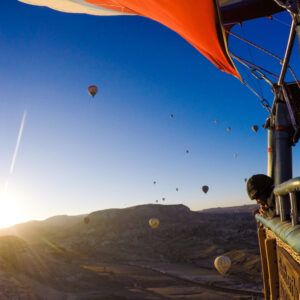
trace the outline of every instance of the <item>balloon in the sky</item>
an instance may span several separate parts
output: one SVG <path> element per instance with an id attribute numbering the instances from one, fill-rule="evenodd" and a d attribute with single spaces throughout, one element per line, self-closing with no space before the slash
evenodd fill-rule
<path id="1" fill-rule="evenodd" d="M 158 200 L 156 200 L 156 203 L 158 203 Z"/>
<path id="2" fill-rule="evenodd" d="M 234 153 L 233 157 L 234 155 L 234 158 L 237 158 L 238 154 L 236 153 Z"/>
<path id="3" fill-rule="evenodd" d="M 218 272 L 223 276 L 225 275 L 230 268 L 231 266 L 231 261 L 229 257 L 225 256 L 219 256 L 215 259 L 214 264 L 214 265 Z"/>
<path id="4" fill-rule="evenodd" d="M 227 130 L 228 131 L 230 132 L 231 131 L 231 127 L 228 127 Z"/>
<path id="5" fill-rule="evenodd" d="M 247 178 L 244 178 L 244 182 L 247 182 Z"/>
<path id="6" fill-rule="evenodd" d="M 203 54 L 220 69 L 237 77 L 241 78 L 235 68 L 227 50 L 227 44 L 223 37 L 219 37 L 222 33 L 222 25 L 216 19 L 216 14 L 213 3 L 215 1 L 172 1 L 126 0 L 119 1 L 105 0 L 20 0 L 23 2 L 38 5 L 43 5 L 58 10 L 71 13 L 82 13 L 96 15 L 130 15 L 135 14 L 155 20 L 178 33 L 183 37 Z M 235 1 L 221 0 L 220 3 L 220 12 L 222 20 L 225 24 L 235 24 L 244 22 L 244 21 L 274 14 L 284 9 L 271 1 L 263 0 L 265 1 Z"/>
<path id="7" fill-rule="evenodd" d="M 209 189 L 210 188 L 206 185 L 202 186 L 202 191 L 205 193 L 207 193 Z"/>
<path id="8" fill-rule="evenodd" d="M 256 133 L 258 130 L 258 126 L 257 125 L 253 125 L 252 128 L 252 130 Z"/>
<path id="9" fill-rule="evenodd" d="M 97 86 L 93 85 L 92 85 L 88 87 L 88 93 L 93 97 L 97 94 L 98 90 Z"/>
<path id="10" fill-rule="evenodd" d="M 84 219 L 84 223 L 87 224 L 91 221 L 90 220 L 89 217 L 85 217 Z"/>
<path id="11" fill-rule="evenodd" d="M 153 181 L 153 184 L 156 184 L 156 181 Z"/>
<path id="12" fill-rule="evenodd" d="M 176 188 L 177 193 L 179 190 L 179 188 Z"/>
<path id="13" fill-rule="evenodd" d="M 165 198 L 163 196 L 162 201 L 165 201 Z"/>
<path id="14" fill-rule="evenodd" d="M 160 223 L 158 219 L 156 218 L 152 218 L 149 220 L 149 224 L 152 229 L 156 229 L 159 225 Z"/>
<path id="15" fill-rule="evenodd" d="M 170 118 L 174 118 L 174 115 L 172 114 L 170 114 Z"/>
<path id="16" fill-rule="evenodd" d="M 217 120 L 213 121 L 216 123 L 214 124 L 218 124 L 219 121 Z"/>
<path id="17" fill-rule="evenodd" d="M 189 152 L 188 148 L 186 151 L 187 155 Z"/>

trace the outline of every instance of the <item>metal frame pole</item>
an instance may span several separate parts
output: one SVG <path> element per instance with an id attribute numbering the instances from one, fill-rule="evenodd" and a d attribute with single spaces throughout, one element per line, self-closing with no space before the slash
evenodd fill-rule
<path id="1" fill-rule="evenodd" d="M 284 81 L 284 80 L 287 70 L 289 64 L 290 58 L 294 43 L 296 34 L 296 27 L 297 21 L 296 23 L 296 18 L 292 16 L 292 22 L 291 26 L 290 31 L 288 42 L 285 54 L 283 61 L 281 72 L 279 78 L 278 83 L 279 87 Z"/>
<path id="2" fill-rule="evenodd" d="M 296 33 L 298 37 L 299 55 L 300 53 L 300 1 L 298 0 L 297 3 L 297 18 Z"/>
<path id="3" fill-rule="evenodd" d="M 292 178 L 292 158 L 291 137 L 290 132 L 291 126 L 291 122 L 288 111 L 287 105 L 285 102 L 277 100 L 276 103 L 275 128 L 275 159 L 274 176 L 274 180 L 275 186 Z M 280 214 L 281 221 L 285 221 L 287 217 L 290 205 L 287 196 L 281 196 L 277 197 L 276 206 L 276 212 Z"/>
<path id="4" fill-rule="evenodd" d="M 273 178 L 274 174 L 274 140 L 275 136 L 274 135 L 274 131 L 272 127 L 270 126 L 268 129 L 268 155 L 267 170 L 267 174 L 268 176 Z"/>
<path id="5" fill-rule="evenodd" d="M 291 123 L 286 103 L 277 100 L 276 106 L 275 127 L 275 154 L 276 152 L 275 161 L 275 171 L 274 176 L 275 186 L 287 180 L 292 178 L 292 158 L 291 137 L 289 131 L 291 127 Z"/>

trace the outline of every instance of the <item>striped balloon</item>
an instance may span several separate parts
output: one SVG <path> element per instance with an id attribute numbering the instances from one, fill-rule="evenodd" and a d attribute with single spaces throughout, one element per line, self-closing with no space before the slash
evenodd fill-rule
<path id="1" fill-rule="evenodd" d="M 219 256 L 215 259 L 214 264 L 215 267 L 221 275 L 224 276 L 230 268 L 231 266 L 231 261 L 229 257 L 227 256 Z"/>

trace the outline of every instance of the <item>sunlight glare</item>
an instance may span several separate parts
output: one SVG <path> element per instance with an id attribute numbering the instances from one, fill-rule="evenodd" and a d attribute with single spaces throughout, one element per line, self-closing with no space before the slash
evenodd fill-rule
<path id="1" fill-rule="evenodd" d="M 7 192 L 3 191 L 0 195 L 0 228 L 2 228 L 10 226 L 21 222 L 22 218 L 22 216 L 20 206 L 17 200 L 14 196 Z"/>

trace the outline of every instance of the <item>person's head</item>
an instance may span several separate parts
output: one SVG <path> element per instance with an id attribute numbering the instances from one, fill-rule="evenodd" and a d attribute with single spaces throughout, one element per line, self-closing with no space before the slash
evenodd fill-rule
<path id="1" fill-rule="evenodd" d="M 263 174 L 257 174 L 255 175 L 254 175 L 248 180 L 247 185 L 247 192 L 251 200 L 256 200 L 257 202 L 258 203 L 263 205 L 267 203 L 267 199 L 270 195 L 273 189 L 274 185 L 273 179 L 270 177 Z"/>

